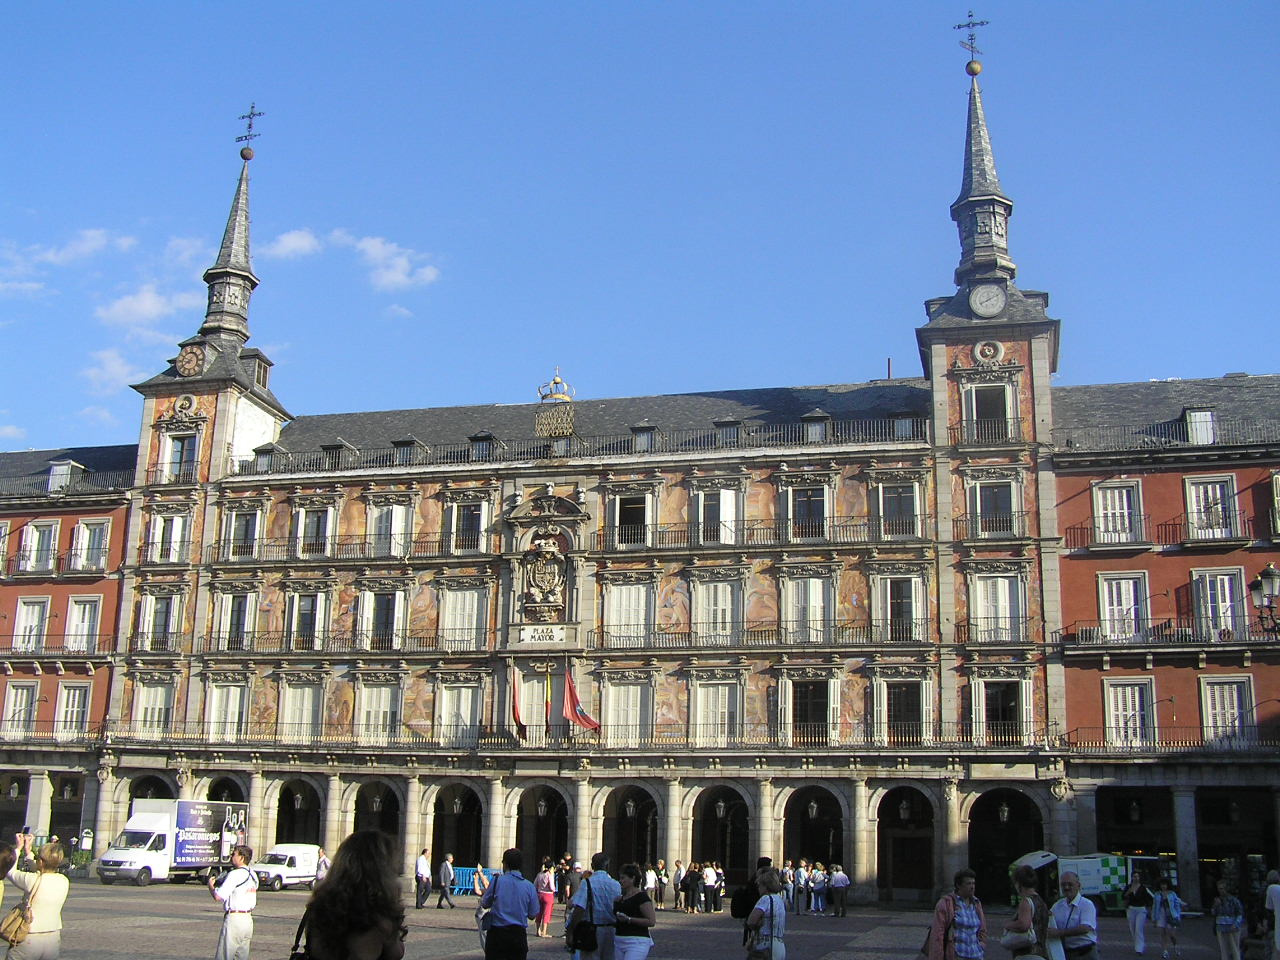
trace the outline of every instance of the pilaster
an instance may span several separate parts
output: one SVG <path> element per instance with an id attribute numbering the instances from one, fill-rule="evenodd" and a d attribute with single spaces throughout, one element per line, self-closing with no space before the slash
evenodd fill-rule
<path id="1" fill-rule="evenodd" d="M 255 769 L 250 775 L 248 842 L 254 851 L 255 856 L 263 852 L 262 846 L 265 835 L 264 810 L 264 792 L 265 784 L 263 774 Z"/>
<path id="2" fill-rule="evenodd" d="M 1097 788 L 1096 784 L 1075 783 L 1076 853 L 1081 854 L 1096 852 L 1098 846 L 1097 833 L 1096 792 Z"/>
<path id="3" fill-rule="evenodd" d="M 853 862 L 849 871 L 852 886 L 851 895 L 854 902 L 859 903 L 871 902 L 876 898 L 872 825 L 867 815 L 867 783 L 864 777 L 854 777 L 851 782 L 850 828 L 852 832 L 852 844 Z"/>
<path id="4" fill-rule="evenodd" d="M 506 819 L 504 814 L 506 793 L 501 777 L 493 777 L 488 780 L 489 794 L 485 820 L 486 834 L 485 866 L 496 869 L 500 867 L 502 854 L 507 847 L 505 827 Z"/>
<path id="5" fill-rule="evenodd" d="M 342 783 L 341 776 L 332 773 L 328 778 L 328 784 L 325 802 L 325 813 L 324 846 L 328 854 L 332 857 L 343 839 L 341 817 L 341 803 Z"/>
<path id="6" fill-rule="evenodd" d="M 1201 905 L 1195 787 L 1175 787 L 1172 792 L 1179 888 L 1182 899 L 1194 908 Z"/>
<path id="7" fill-rule="evenodd" d="M 940 883 L 944 890 L 956 872 L 963 867 L 967 845 L 963 843 L 958 782 L 954 779 L 946 779 L 942 786 L 943 812 L 943 828 L 942 873 Z"/>
<path id="8" fill-rule="evenodd" d="M 52 778 L 47 770 L 30 770 L 29 785 L 25 821 L 31 828 L 31 832 L 39 836 L 49 834 L 52 809 L 53 787 Z"/>
<path id="9" fill-rule="evenodd" d="M 775 849 L 776 824 L 773 815 L 773 802 L 774 790 L 772 780 L 767 777 L 757 779 L 757 806 L 755 848 L 754 858 L 749 854 L 749 862 L 752 866 L 757 858 L 767 856 L 773 858 L 780 866 L 779 854 Z"/>
<path id="10" fill-rule="evenodd" d="M 662 847 L 666 852 L 666 857 L 670 868 L 674 870 L 674 860 L 679 859 L 686 862 L 688 857 L 684 854 L 683 831 L 683 820 L 680 813 L 681 782 L 679 778 L 672 778 L 665 781 L 666 811 L 666 834 Z"/>
<path id="11" fill-rule="evenodd" d="M 116 777 L 109 766 L 99 766 L 97 773 L 98 791 L 97 795 L 93 828 L 94 832 L 94 853 L 95 857 L 104 852 L 108 843 L 114 836 L 112 820 L 113 810 L 113 798 L 117 783 Z"/>
<path id="12" fill-rule="evenodd" d="M 590 822 L 590 781 L 585 776 L 578 779 L 575 784 L 575 804 L 573 834 L 573 843 L 574 855 L 587 866 L 594 851 L 590 847 L 591 839 Z"/>
<path id="13" fill-rule="evenodd" d="M 410 776 L 407 782 L 404 823 L 402 870 L 407 872 L 413 868 L 419 852 L 425 844 L 422 839 L 422 818 L 421 814 L 423 787 L 421 780 L 416 776 Z"/>

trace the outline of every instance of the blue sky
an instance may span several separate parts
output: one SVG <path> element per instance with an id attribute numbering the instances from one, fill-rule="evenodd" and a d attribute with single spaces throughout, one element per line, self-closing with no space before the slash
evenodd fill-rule
<path id="1" fill-rule="evenodd" d="M 957 30 L 968 8 L 943 3 L 764 2 L 210 3 L 14 3 L 6 5 L 9 43 L 0 73 L 10 95 L 0 155 L 0 341 L 9 362 L 0 407 L 0 449 L 134 441 L 141 401 L 126 385 L 159 371 L 203 318 L 203 271 L 212 261 L 239 171 L 237 118 L 253 100 L 263 112 L 251 167 L 254 267 L 262 282 L 251 305 L 252 342 L 276 360 L 273 388 L 293 414 L 531 400 L 557 364 L 582 398 L 854 381 L 920 372 L 913 336 L 927 298 L 951 294 L 959 244 L 947 210 L 959 187 L 967 85 Z M 1009 239 L 1022 287 L 1051 293 L 1050 313 L 1064 321 L 1060 384 L 1276 372 L 1271 295 L 1280 255 L 1277 178 L 1280 6 L 1274 3 L 1000 3 L 982 5 L 985 103 L 1003 186 L 1016 203 Z"/>

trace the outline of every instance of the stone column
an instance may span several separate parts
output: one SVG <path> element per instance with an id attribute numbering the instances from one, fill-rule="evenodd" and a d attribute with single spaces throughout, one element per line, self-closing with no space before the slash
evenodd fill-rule
<path id="1" fill-rule="evenodd" d="M 94 834 L 94 856 L 98 856 L 105 850 L 114 833 L 113 812 L 113 799 L 117 782 L 112 767 L 102 766 L 97 770 L 98 792 L 93 826 Z"/>
<path id="2" fill-rule="evenodd" d="M 1199 909 L 1201 905 L 1195 789 L 1190 787 L 1178 787 L 1173 789 L 1173 808 L 1175 827 L 1175 838 L 1180 894 L 1192 909 Z"/>
<path id="3" fill-rule="evenodd" d="M 182 767 L 177 770 L 176 776 L 178 787 L 178 799 L 183 800 L 190 800 L 194 798 L 194 776 L 190 768 Z"/>
<path id="4" fill-rule="evenodd" d="M 341 809 L 342 779 L 338 774 L 333 774 L 328 777 L 328 786 L 325 799 L 324 830 L 324 847 L 329 856 L 333 856 L 344 837 L 342 830 Z"/>
<path id="5" fill-rule="evenodd" d="M 486 813 L 486 849 L 484 866 L 500 870 L 502 854 L 508 845 L 506 837 L 504 811 L 506 792 L 500 777 L 494 777 L 489 780 L 489 798 Z"/>
<path id="6" fill-rule="evenodd" d="M 592 835 L 590 828 L 590 782 L 588 777 L 584 776 L 575 781 L 575 814 L 573 834 L 573 851 L 575 858 L 581 861 L 585 867 L 589 867 L 591 856 L 597 851 L 591 849 Z"/>
<path id="7" fill-rule="evenodd" d="M 422 817 L 422 826 L 421 843 L 419 848 L 433 846 L 435 810 L 435 802 L 439 794 L 439 787 L 430 791 L 426 791 L 427 799 Z M 436 849 L 429 849 L 429 858 L 433 863 L 438 858 Z M 439 851 L 440 855 L 448 851 Z"/>
<path id="8" fill-rule="evenodd" d="M 264 788 L 263 821 L 262 849 L 255 851 L 260 855 L 275 844 L 277 835 L 279 814 L 279 800 L 283 785 L 281 783 L 281 790 L 276 791 L 276 802 L 270 803 L 265 800 L 265 790 Z"/>
<path id="9" fill-rule="evenodd" d="M 850 892 L 853 901 L 859 903 L 871 902 L 876 898 L 875 881 L 875 866 L 872 862 L 872 835 L 867 808 L 867 786 L 865 778 L 857 777 L 852 779 L 850 829 L 852 837 L 852 863 L 848 871 L 852 888 Z"/>
<path id="10" fill-rule="evenodd" d="M 963 840 L 957 779 L 949 778 L 942 782 L 943 812 L 942 857 L 942 875 L 940 882 L 942 889 L 950 889 L 952 876 L 963 866 L 967 866 L 966 845 Z"/>
<path id="11" fill-rule="evenodd" d="M 764 777 L 757 780 L 757 820 L 755 836 L 755 854 L 748 856 L 748 866 L 753 868 L 756 858 L 767 856 L 773 858 L 776 864 L 781 866 L 780 852 L 774 849 L 775 824 L 773 814 L 773 806 L 774 790 L 771 778 Z"/>
<path id="12" fill-rule="evenodd" d="M 421 780 L 415 775 L 408 779 L 406 793 L 404 833 L 404 844 L 403 869 L 408 872 L 413 869 L 420 851 L 425 844 L 421 835 L 422 818 L 421 813 L 423 787 Z"/>
<path id="13" fill-rule="evenodd" d="M 665 853 L 663 858 L 667 861 L 669 871 L 674 869 L 674 862 L 677 858 L 687 863 L 683 841 L 683 820 L 680 814 L 681 782 L 679 778 L 671 778 L 666 781 L 666 832 L 664 846 Z"/>
<path id="14" fill-rule="evenodd" d="M 264 794 L 264 779 L 261 772 L 255 770 L 250 773 L 250 782 L 247 841 L 254 851 L 255 857 L 263 851 L 262 845 L 265 835 L 264 808 L 263 800 Z"/>
<path id="15" fill-rule="evenodd" d="M 1082 855 L 1096 852 L 1098 848 L 1096 800 L 1097 784 L 1075 783 L 1076 853 Z"/>
<path id="16" fill-rule="evenodd" d="M 1066 855 L 1073 855 L 1077 853 L 1076 841 L 1075 818 L 1069 782 L 1064 778 L 1059 778 L 1050 785 L 1051 805 L 1051 821 L 1046 839 L 1046 843 L 1061 856 Z"/>
<path id="17" fill-rule="evenodd" d="M 38 836 L 49 834 L 52 809 L 53 787 L 52 779 L 48 771 L 32 769 L 29 776 L 28 800 L 24 822 L 31 827 L 31 832 Z"/>

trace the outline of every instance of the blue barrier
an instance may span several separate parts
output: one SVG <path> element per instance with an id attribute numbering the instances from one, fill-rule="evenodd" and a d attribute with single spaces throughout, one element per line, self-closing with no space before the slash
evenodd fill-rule
<path id="1" fill-rule="evenodd" d="M 450 889 L 451 895 L 475 895 L 474 880 L 476 867 L 455 867 L 454 876 L 454 883 Z M 484 868 L 484 874 L 492 881 L 499 871 L 491 868 Z"/>

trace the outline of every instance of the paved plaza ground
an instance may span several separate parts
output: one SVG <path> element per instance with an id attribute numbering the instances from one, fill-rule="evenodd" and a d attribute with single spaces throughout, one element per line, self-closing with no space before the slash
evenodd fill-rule
<path id="1" fill-rule="evenodd" d="M 219 907 L 201 886 L 160 884 L 142 888 L 123 885 L 102 886 L 95 881 L 75 881 L 64 912 L 63 957 L 141 960 L 189 960 L 214 955 L 220 922 Z M 926 911 L 857 906 L 846 919 L 789 916 L 787 960 L 914 960 L 930 917 Z M 651 957 L 678 960 L 741 960 L 740 925 L 726 914 L 694 915 L 661 911 Z M 459 898 L 457 909 L 408 909 L 407 960 L 482 957 L 472 920 L 473 898 Z M 286 960 L 294 931 L 309 895 L 305 890 L 260 894 L 252 953 L 255 960 Z M 1183 957 L 1187 960 L 1213 960 L 1218 956 L 1209 921 L 1192 918 L 1185 930 Z M 1111 960 L 1128 960 L 1132 955 L 1122 917 L 1102 919 L 1103 954 Z M 531 938 L 530 956 L 550 960 L 567 957 L 560 939 L 542 940 Z M 1007 960 L 1009 954 L 995 943 L 988 945 L 987 960 Z M 16 890 L 9 884 L 4 900 L 7 907 L 16 902 Z M 1157 959 L 1160 953 L 1154 942 L 1146 955 Z M 1003 923 L 992 915 L 992 928 Z"/>

